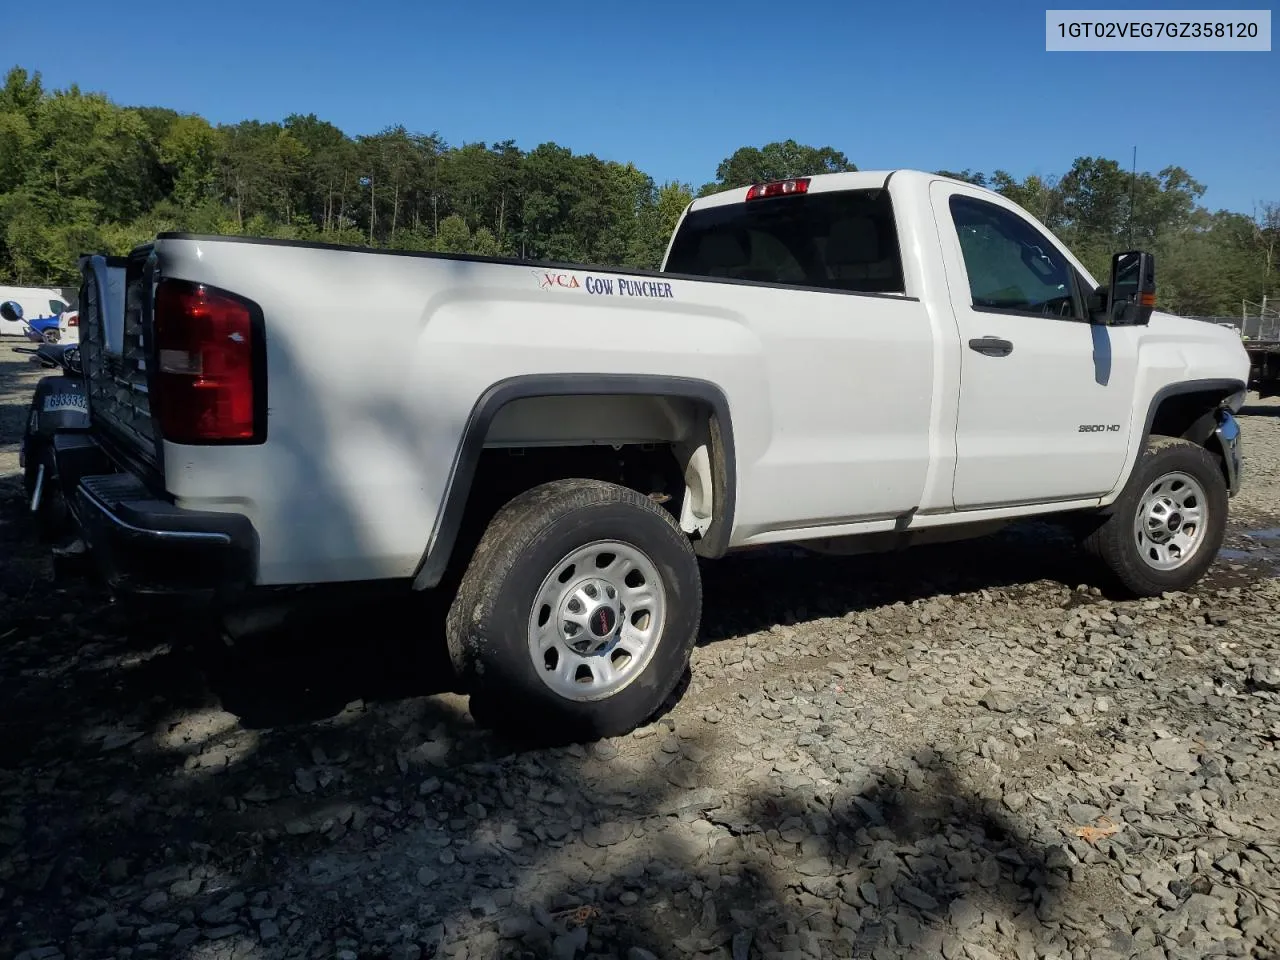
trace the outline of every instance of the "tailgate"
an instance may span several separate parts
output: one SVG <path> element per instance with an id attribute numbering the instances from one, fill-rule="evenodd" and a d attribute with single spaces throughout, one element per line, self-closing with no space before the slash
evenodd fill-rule
<path id="1" fill-rule="evenodd" d="M 152 421 L 148 389 L 145 334 L 153 291 L 151 247 L 143 247 L 126 257 L 89 256 L 81 258 L 81 352 L 91 423 L 107 447 L 158 472 L 160 468 L 157 437 Z"/>

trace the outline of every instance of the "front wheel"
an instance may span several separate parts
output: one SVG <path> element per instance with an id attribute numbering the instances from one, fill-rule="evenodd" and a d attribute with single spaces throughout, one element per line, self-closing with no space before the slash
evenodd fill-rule
<path id="1" fill-rule="evenodd" d="M 1099 558 L 1127 591 L 1140 597 L 1187 589 L 1199 580 L 1215 559 L 1225 536 L 1229 497 L 1221 466 L 1214 456 L 1200 445 L 1179 438 L 1157 437 L 1150 439 L 1123 491 L 1104 520 L 1085 539 L 1085 548 Z"/>
<path id="2" fill-rule="evenodd" d="M 666 701 L 686 670 L 701 618 L 701 584 L 697 561 L 690 544 L 669 513 L 635 490 L 594 480 L 574 479 L 543 484 L 511 500 L 491 521 L 471 559 L 447 618 L 446 632 L 452 662 L 471 694 L 473 716 L 523 738 L 546 741 L 587 740 L 623 734 L 648 720 Z"/>

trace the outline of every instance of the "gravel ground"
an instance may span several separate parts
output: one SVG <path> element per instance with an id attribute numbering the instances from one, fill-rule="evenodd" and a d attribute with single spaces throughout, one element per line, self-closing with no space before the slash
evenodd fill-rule
<path id="1" fill-rule="evenodd" d="M 87 582 L 56 585 L 25 527 L 14 443 L 35 374 L 0 353 L 0 729 L 0 956 L 34 960 L 111 957 L 254 958 L 747 957 L 1142 958 L 1280 956 L 1280 580 L 1280 404 L 1245 408 L 1247 488 L 1233 503 L 1232 536 L 1212 574 L 1191 593 L 1123 603 L 1080 585 L 1088 568 L 1052 530 L 1032 524 L 983 541 L 883 558 L 831 559 L 758 554 L 707 565 L 705 628 L 687 688 L 669 713 L 634 735 L 585 747 L 527 751 L 476 727 L 440 664 L 438 615 L 430 609 L 339 609 L 232 650 L 199 623 L 127 616 Z M 391 629 L 412 614 L 420 633 Z"/>

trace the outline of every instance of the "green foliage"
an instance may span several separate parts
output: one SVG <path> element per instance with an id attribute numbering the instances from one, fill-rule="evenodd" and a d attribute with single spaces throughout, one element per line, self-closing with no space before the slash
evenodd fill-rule
<path id="1" fill-rule="evenodd" d="M 39 75 L 14 66 L 0 87 L 0 282 L 73 283 L 75 259 L 83 251 L 122 253 L 164 231 L 263 236 L 411 250 L 646 267 L 660 264 L 673 228 L 694 196 L 693 186 L 677 182 L 659 184 L 632 164 L 606 161 L 548 142 L 524 152 L 511 141 L 450 146 L 438 133 L 413 133 L 398 125 L 355 139 L 313 114 L 212 126 L 204 118 L 154 106 L 124 107 L 76 88 L 48 92 Z M 996 190 L 1025 207 L 1066 242 L 1098 276 L 1106 276 L 1110 252 L 1140 245 L 1160 257 L 1160 306 L 1188 313 L 1235 313 L 1243 300 L 1280 299 L 1280 207 L 1272 205 L 1253 216 L 1206 210 L 1198 204 L 1205 188 L 1179 166 L 1131 177 L 1115 160 L 1081 156 L 1060 179 L 964 171 L 945 174 Z M 750 183 L 857 168 L 841 151 L 787 140 L 740 148 L 724 160 L 699 195 Z"/>
<path id="2" fill-rule="evenodd" d="M 857 167 L 841 152 L 831 147 L 815 147 L 798 144 L 794 139 L 781 142 L 772 142 L 761 148 L 741 147 L 720 164 L 716 172 L 716 181 L 703 187 L 700 196 L 721 190 L 758 183 L 833 172 L 855 171 Z"/>

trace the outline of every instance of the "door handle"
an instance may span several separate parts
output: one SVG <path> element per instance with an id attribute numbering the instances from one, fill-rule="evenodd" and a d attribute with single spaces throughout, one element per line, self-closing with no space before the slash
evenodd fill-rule
<path id="1" fill-rule="evenodd" d="M 987 356 L 998 357 L 1008 356 L 1013 350 L 1013 345 L 1011 341 L 994 337 L 982 337 L 968 340 L 968 346 L 972 349 Z"/>

